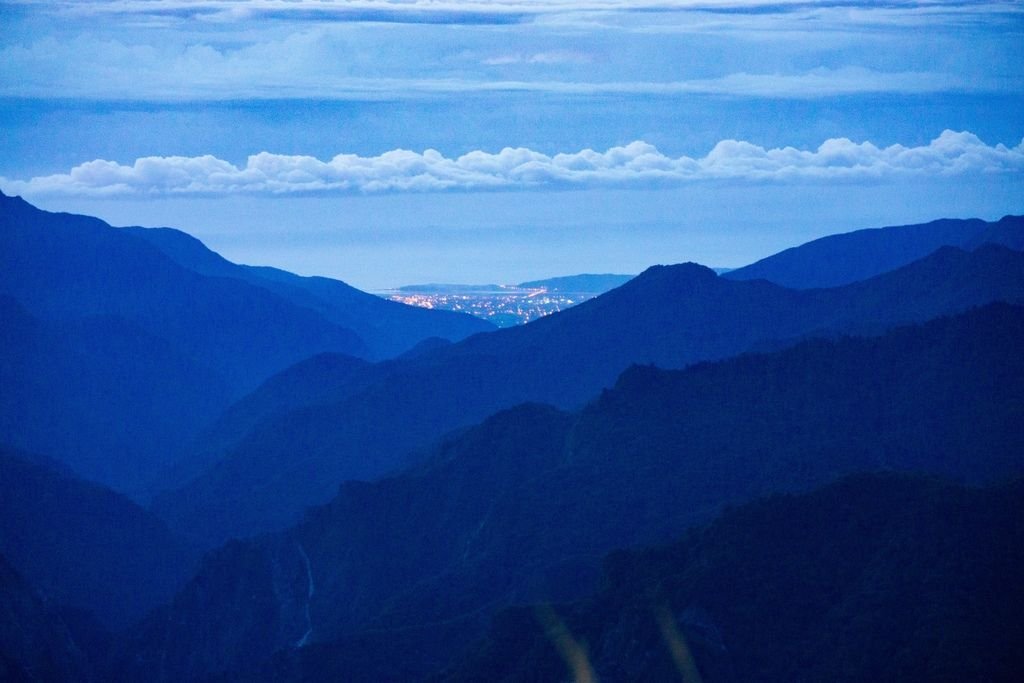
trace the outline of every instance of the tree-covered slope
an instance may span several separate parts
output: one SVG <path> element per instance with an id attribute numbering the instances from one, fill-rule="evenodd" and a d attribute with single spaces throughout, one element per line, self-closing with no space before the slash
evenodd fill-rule
<path id="1" fill-rule="evenodd" d="M 185 487 L 162 498 L 157 509 L 173 526 L 217 540 L 283 527 L 297 520 L 306 506 L 325 502 L 343 480 L 373 478 L 399 468 L 449 430 L 465 426 L 523 401 L 541 401 L 572 409 L 614 382 L 618 374 L 635 362 L 677 369 L 698 361 L 728 357 L 754 348 L 786 346 L 809 336 L 855 331 L 880 332 L 895 325 L 924 320 L 994 301 L 1024 302 L 1024 253 L 989 245 L 971 253 L 949 247 L 892 273 L 837 289 L 791 290 L 763 281 L 731 281 L 695 264 L 655 267 L 601 297 L 527 325 L 473 337 L 408 360 L 380 365 L 363 384 L 349 385 L 330 401 L 268 416 L 229 449 L 218 463 Z"/>
<path id="2" fill-rule="evenodd" d="M 61 617 L 57 608 L 49 603 L 0 555 L 0 680 L 11 683 L 63 683 L 71 681 L 86 682 L 96 680 L 95 673 L 96 662 L 76 642 L 75 635 Z"/>
<path id="3" fill-rule="evenodd" d="M 0 499 L 0 553 L 33 586 L 58 604 L 89 611 L 109 629 L 122 629 L 174 595 L 195 568 L 199 552 L 170 531 L 148 511 L 109 489 L 80 479 L 66 471 L 56 471 L 16 451 L 0 447 L 0 478 L 4 492 Z"/>
<path id="4" fill-rule="evenodd" d="M 378 482 L 346 484 L 330 504 L 311 512 L 303 523 L 282 535 L 233 546 L 227 557 L 208 562 L 168 612 L 156 614 L 137 644 L 169 679 L 183 673 L 166 648 L 203 632 L 205 643 L 233 602 L 213 611 L 183 608 L 211 590 L 221 596 L 233 590 L 234 565 L 293 568 L 244 598 L 265 601 L 288 627 L 255 650 L 286 649 L 273 670 L 299 679 L 346 666 L 349 680 L 403 679 L 441 669 L 502 605 L 579 597 L 593 587 L 601 556 L 615 548 L 669 541 L 693 524 L 709 520 L 729 504 L 739 504 L 773 492 L 807 490 L 853 472 L 883 469 L 934 474 L 979 483 L 1024 470 L 1024 364 L 1016 345 L 1024 333 L 1024 309 L 996 304 L 958 316 L 900 329 L 879 337 L 806 342 L 785 351 L 698 365 L 678 372 L 636 366 L 586 409 L 569 414 L 533 404 L 506 411 L 465 432 L 452 435 L 432 458 L 405 474 Z M 252 658 L 252 643 L 232 638 L 216 640 L 214 667 L 229 670 Z M 315 590 L 281 602 L 277 585 L 315 586 Z M 403 645 L 401 659 L 384 655 Z"/>
<path id="5" fill-rule="evenodd" d="M 470 655 L 435 680 L 442 681 L 521 681 L 564 680 L 584 669 L 602 681 L 825 681 L 1015 681 L 1024 665 L 1024 627 L 1018 615 L 1024 592 L 1017 577 L 1024 554 L 1024 486 L 1021 482 L 978 489 L 888 474 L 857 475 L 808 494 L 773 497 L 733 509 L 674 545 L 614 554 L 607 559 L 601 589 L 592 597 L 574 604 L 515 608 L 498 615 L 488 635 Z M 575 646 L 576 672 L 565 654 Z"/>
<path id="6" fill-rule="evenodd" d="M 276 372 L 324 350 L 366 356 L 367 348 L 357 334 L 268 290 L 237 279 L 207 276 L 182 267 L 142 239 L 91 217 L 44 212 L 19 199 L 0 195 L 0 307 L 4 331 L 0 338 L 4 377 L 1 400 L 20 417 L 3 420 L 0 440 L 62 459 L 84 475 L 133 494 L 180 453 L 174 448 L 186 442 L 230 403 Z"/>

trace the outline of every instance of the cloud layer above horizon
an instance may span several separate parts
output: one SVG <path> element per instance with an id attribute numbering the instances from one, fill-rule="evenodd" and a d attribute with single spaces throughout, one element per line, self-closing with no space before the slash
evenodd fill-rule
<path id="1" fill-rule="evenodd" d="M 130 165 L 100 159 L 80 164 L 66 173 L 35 177 L 27 180 L 0 178 L 0 188 L 8 194 L 111 197 L 252 194 L 357 194 L 456 191 L 519 190 L 566 187 L 648 187 L 707 181 L 772 182 L 805 181 L 870 181 L 912 176 L 935 177 L 1023 173 L 1024 169 L 1024 140 L 1014 147 L 987 144 L 971 133 L 946 130 L 927 145 L 909 147 L 898 144 L 883 147 L 844 138 L 829 139 L 812 151 L 789 147 L 769 149 L 744 141 L 722 140 L 703 158 L 665 156 L 654 146 L 639 140 L 601 152 L 587 150 L 549 155 L 525 148 L 506 148 L 497 153 L 474 151 L 452 159 L 431 148 L 421 153 L 398 149 L 375 156 L 340 154 L 327 161 L 310 156 L 261 153 L 250 156 L 241 167 L 210 155 L 191 157 L 176 156 L 140 158 Z"/>
<path id="2" fill-rule="evenodd" d="M 824 9 L 873 8 L 880 4 L 871 0 L 736 0 L 343 0 L 88 0 L 8 0 L 11 5 L 45 5 L 52 9 L 79 14 L 136 14 L 162 16 L 203 16 L 220 21 L 240 20 L 258 16 L 280 18 L 296 15 L 305 18 L 315 17 L 366 21 L 366 13 L 391 11 L 415 16 L 422 13 L 436 13 L 442 17 L 456 17 L 465 14 L 475 17 L 520 17 L 577 12 L 639 11 L 709 11 L 744 14 L 758 12 L 803 11 L 812 8 Z M 889 9 L 919 9 L 928 14 L 938 11 L 974 13 L 996 7 L 1014 8 L 1011 0 L 890 0 L 883 5 Z M 370 14 L 375 18 L 388 15 Z"/>
<path id="3" fill-rule="evenodd" d="M 895 0 L 885 3 L 850 0 L 753 0 L 356 0 L 345 2 L 298 0 L 178 0 L 47 2 L 0 0 L 7 31 L 0 35 L 0 96 L 15 98 L 79 98 L 87 100 L 181 102 L 311 98 L 359 101 L 498 93 L 542 93 L 567 97 L 594 95 L 673 97 L 700 95 L 757 98 L 809 98 L 878 93 L 992 93 L 1021 91 L 1024 79 L 1017 55 L 1024 7 L 1004 0 Z"/>

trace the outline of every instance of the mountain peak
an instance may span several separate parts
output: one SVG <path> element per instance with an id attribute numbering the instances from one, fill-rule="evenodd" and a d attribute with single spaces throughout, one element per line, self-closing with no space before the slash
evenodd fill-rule
<path id="1" fill-rule="evenodd" d="M 0 207 L 2 207 L 6 210 L 11 210 L 18 209 L 23 210 L 27 208 L 33 208 L 30 204 L 21 197 L 17 195 L 7 195 L 0 190 Z"/>
<path id="2" fill-rule="evenodd" d="M 182 267 L 207 276 L 231 276 L 235 274 L 237 266 L 210 249 L 199 239 L 182 231 L 169 227 L 149 228 L 135 226 L 131 227 L 119 228 L 122 232 L 130 234 L 142 239 L 159 250 L 166 256 Z"/>
<path id="3" fill-rule="evenodd" d="M 693 282 L 713 280 L 718 278 L 717 273 L 709 267 L 693 262 L 667 265 L 655 265 L 647 268 L 631 282 L 636 283 L 661 281 L 666 282 Z"/>
<path id="4" fill-rule="evenodd" d="M 923 258 L 943 247 L 958 247 L 969 251 L 986 242 L 995 242 L 1017 249 L 1024 247 L 1021 217 L 1007 216 L 998 222 L 988 223 L 979 219 L 939 219 L 927 223 L 860 230 L 823 237 L 783 251 L 725 274 L 726 279 L 739 280 L 764 279 L 789 288 L 804 289 L 835 287 L 865 280 L 900 268 Z"/>
<path id="5" fill-rule="evenodd" d="M 621 287 L 620 291 L 648 297 L 659 291 L 659 297 L 682 292 L 693 293 L 715 285 L 720 282 L 719 277 L 711 268 L 692 262 L 678 264 L 651 266 Z"/>

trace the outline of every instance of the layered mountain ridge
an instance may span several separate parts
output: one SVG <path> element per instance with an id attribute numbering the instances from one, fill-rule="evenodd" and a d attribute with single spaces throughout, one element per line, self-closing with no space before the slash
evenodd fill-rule
<path id="1" fill-rule="evenodd" d="M 588 645 L 581 659 L 594 677 L 604 681 L 702 680 L 710 682 L 771 681 L 964 680 L 1015 681 L 1024 662 L 1017 644 L 1024 635 L 1014 610 L 1024 597 L 1015 576 L 1024 548 L 1024 528 L 1017 521 L 1024 502 L 1024 481 L 976 489 L 934 480 L 884 474 L 852 476 L 811 494 L 777 496 L 732 510 L 672 546 L 617 553 L 607 559 L 600 592 L 576 604 L 511 609 L 497 616 L 486 640 L 434 681 L 481 681 L 560 680 L 579 672 L 580 661 L 565 661 L 565 639 Z M 297 655 L 272 673 L 300 673 L 305 681 L 327 680 L 340 670 L 299 668 Z"/>
<path id="2" fill-rule="evenodd" d="M 972 250 L 986 243 L 999 244 L 1018 251 L 1024 249 L 1024 216 L 1006 216 L 995 222 L 987 222 L 977 219 L 942 219 L 923 224 L 867 229 L 823 237 L 799 246 L 790 248 L 749 265 L 725 273 L 723 277 L 740 280 L 765 279 L 787 287 L 802 289 L 835 287 L 866 279 L 895 269 L 922 258 L 944 245 Z"/>
<path id="3" fill-rule="evenodd" d="M 489 323 L 465 314 L 407 306 L 359 290 L 341 281 L 323 277 L 304 277 L 273 267 L 238 265 L 226 260 L 186 233 L 170 228 L 146 228 L 132 227 L 122 229 L 147 241 L 180 265 L 203 275 L 234 278 L 268 290 L 295 304 L 315 311 L 330 322 L 353 331 L 367 344 L 369 359 L 378 360 L 394 357 L 406 351 L 423 339 L 438 337 L 456 341 L 473 334 L 494 329 Z"/>
<path id="4" fill-rule="evenodd" d="M 94 681 L 94 664 L 75 642 L 75 637 L 55 607 L 49 603 L 0 555 L 0 679 L 13 682 L 50 681 Z"/>
<path id="5" fill-rule="evenodd" d="M 230 263 L 184 233 L 168 229 L 116 229 L 94 219 L 38 211 L 20 200 L 0 196 L 0 444 L 4 490 L 0 513 L 0 677 L 35 680 L 529 680 L 575 676 L 558 652 L 576 643 L 574 661 L 607 681 L 697 674 L 707 681 L 851 679 L 926 676 L 1011 680 L 1012 654 L 1021 486 L 992 484 L 1024 474 L 1024 369 L 1017 346 L 1024 332 L 1024 225 L 1018 216 L 996 222 L 946 221 L 825 238 L 722 277 L 696 263 L 654 267 L 596 299 L 522 327 L 482 334 L 477 320 L 404 310 L 332 281 Z M 111 483 L 128 492 L 163 491 L 152 506 L 176 531 L 136 504 L 77 475 Z M 197 539 L 211 549 L 193 571 Z M 690 661 L 679 660 L 679 641 L 690 647 Z M 619 549 L 671 543 L 649 551 Z"/>
<path id="6" fill-rule="evenodd" d="M 339 383 L 335 395 L 316 404 L 264 415 L 247 435 L 225 448 L 218 463 L 180 490 L 161 496 L 155 509 L 177 529 L 216 541 L 284 527 L 296 521 L 306 507 L 329 500 L 341 480 L 374 478 L 413 462 L 448 430 L 468 426 L 494 412 L 527 401 L 547 402 L 562 408 L 575 408 L 610 384 L 630 364 L 650 364 L 677 369 L 698 361 L 720 359 L 757 348 L 778 348 L 812 336 L 881 331 L 898 324 L 924 320 L 994 301 L 1024 302 L 1024 253 L 986 244 L 972 253 L 949 247 L 891 273 L 835 289 L 791 290 L 765 281 L 729 281 L 700 265 L 656 266 L 615 290 L 564 312 L 524 326 L 476 336 L 408 359 L 382 364 L 359 374 L 356 382 Z"/>
<path id="7" fill-rule="evenodd" d="M 186 609 L 232 576 L 231 566 L 245 567 L 245 600 L 267 605 L 259 639 L 239 642 L 233 636 L 193 643 L 227 672 L 274 648 L 288 649 L 308 635 L 309 646 L 294 654 L 307 672 L 344 661 L 349 680 L 414 679 L 445 667 L 483 629 L 496 607 L 522 602 L 579 598 L 596 585 L 602 555 L 619 547 L 668 541 L 723 509 L 773 492 L 808 490 L 848 473 L 881 469 L 936 474 L 979 484 L 1024 470 L 1024 368 L 1015 344 L 1024 332 L 1024 309 L 1000 304 L 877 337 L 806 342 L 786 351 L 698 365 L 678 372 L 637 366 L 582 412 L 567 414 L 546 406 L 525 405 L 497 415 L 465 433 L 454 435 L 417 469 L 376 483 L 348 483 L 328 506 L 312 511 L 304 522 L 283 535 L 232 545 L 210 560 L 167 612 L 155 613 L 135 648 L 167 680 L 197 676 L 192 659 L 175 662 L 167 648 L 191 653 L 190 633 L 209 634 L 223 613 Z M 249 572 L 258 567 L 294 567 L 286 577 L 257 579 Z M 293 586 L 291 599 L 277 603 L 281 585 Z M 316 585 L 307 602 L 300 598 L 306 585 Z M 144 666 L 135 673 L 145 678 L 156 674 Z M 394 647 L 405 653 L 396 663 Z M 165 623 L 181 624 L 168 633 Z"/>
<path id="8" fill-rule="evenodd" d="M 327 278 L 303 278 L 271 269 L 262 270 L 232 264 L 183 233 L 171 230 L 119 229 L 91 217 L 41 211 L 19 198 L 0 195 L 0 292 L 4 330 L 4 381 L 0 386 L 0 403 L 7 409 L 0 440 L 60 459 L 84 476 L 140 497 L 216 415 L 274 374 L 319 352 L 337 352 L 364 358 L 380 358 L 399 353 L 430 337 L 459 338 L 491 327 L 469 316 L 418 309 L 379 299 Z M 366 340 L 348 326 L 359 326 Z"/>
<path id="9" fill-rule="evenodd" d="M 198 549 L 169 531 L 164 524 L 145 509 L 103 486 L 77 478 L 72 472 L 55 470 L 31 455 L 0 447 L 0 478 L 5 490 L 0 502 L 0 553 L 22 576 L 30 577 L 32 585 L 61 605 L 91 612 L 108 630 L 125 629 L 155 607 L 169 600 L 194 571 L 200 557 Z"/>

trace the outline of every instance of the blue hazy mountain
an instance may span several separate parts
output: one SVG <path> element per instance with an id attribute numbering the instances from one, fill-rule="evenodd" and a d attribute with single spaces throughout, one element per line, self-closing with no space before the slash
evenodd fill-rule
<path id="1" fill-rule="evenodd" d="M 17 624 L 69 632 L 84 652 L 108 651 L 102 626 L 92 627 L 85 609 L 116 630 L 160 603 L 136 628 L 120 632 L 102 679 L 196 680 L 220 673 L 246 680 L 258 675 L 285 680 L 339 674 L 350 680 L 414 680 L 458 663 L 463 648 L 485 634 L 491 616 L 510 604 L 582 599 L 599 584 L 601 558 L 616 548 L 673 541 L 692 526 L 765 493 L 808 490 L 851 472 L 882 469 L 933 474 L 975 484 L 1021 474 L 1024 375 L 1017 341 L 1024 336 L 1024 311 L 1006 304 L 968 310 L 995 301 L 1024 304 L 1024 254 L 991 241 L 1019 247 L 1013 221 L 989 224 L 960 247 L 944 247 L 893 271 L 831 289 L 794 289 L 762 280 L 730 280 L 698 265 L 659 266 L 583 305 L 528 325 L 447 343 L 427 336 L 401 357 L 373 364 L 374 346 L 342 323 L 342 284 L 231 264 L 177 231 L 113 228 L 93 219 L 42 212 L 3 196 L 0 233 L 0 438 L 46 455 L 7 454 L 0 463 L 4 492 L 0 553 L 9 564 L 13 620 L 3 621 L 3 663 L 16 676 L 47 647 L 23 646 Z M 76 471 L 133 490 L 156 478 L 185 486 L 162 495 L 152 508 L 181 530 L 215 543 L 231 535 L 281 529 L 215 549 L 179 592 L 196 552 L 143 509 L 74 475 Z M 893 326 L 959 314 L 895 332 Z M 846 339 L 848 332 L 881 336 Z"/>
<path id="2" fill-rule="evenodd" d="M 119 675 L 172 680 L 246 668 L 275 650 L 309 643 L 282 670 L 340 660 L 370 678 L 410 677 L 442 667 L 457 654 L 452 647 L 483 634 L 489 614 L 502 605 L 539 599 L 576 599 L 596 581 L 600 556 L 618 546 L 667 541 L 732 504 L 775 490 L 805 490 L 846 472 L 882 468 L 930 472 L 978 482 L 1020 471 L 1022 378 L 1014 344 L 1022 335 L 1019 309 L 996 307 L 894 333 L 889 329 L 999 300 L 1024 304 L 1024 254 L 989 242 L 1020 246 L 1014 220 L 988 224 L 960 248 L 947 246 L 893 271 L 830 289 L 792 289 L 763 280 L 731 280 L 695 264 L 655 267 L 598 298 L 530 325 L 444 343 L 433 336 L 401 343 L 384 331 L 372 344 L 344 324 L 346 284 L 231 264 L 180 232 L 115 228 L 91 218 L 41 212 L 18 199 L 0 197 L 0 439 L 60 461 L 56 470 L 42 457 L 6 456 L 2 464 L 5 489 L 1 553 L 37 596 L 91 612 L 116 629 L 168 598 L 187 573 L 194 551 L 144 510 L 107 490 L 79 481 L 72 471 L 134 492 L 158 477 L 185 486 L 162 496 L 153 507 L 177 528 L 209 541 L 294 525 L 308 505 L 332 501 L 287 531 L 221 547 L 177 597 L 119 645 Z M 884 334 L 876 340 L 801 341 L 853 332 Z M 384 363 L 368 363 L 387 344 L 412 352 Z M 785 351 L 709 364 L 747 351 L 788 347 Z M 377 484 L 351 482 L 393 474 Z"/>
<path id="3" fill-rule="evenodd" d="M 180 266 L 144 240 L 129 232 L 116 229 L 94 218 L 40 211 L 18 198 L 2 198 L 0 242 L 4 268 L 0 269 L 0 292 L 15 299 L 32 314 L 45 319 L 70 320 L 93 316 L 120 317 L 171 343 L 177 350 L 216 370 L 241 391 L 252 389 L 269 375 L 319 351 L 333 350 L 360 356 L 369 352 L 356 333 L 328 322 L 307 308 L 300 307 L 264 289 L 236 279 L 205 276 Z"/>
<path id="4" fill-rule="evenodd" d="M 692 525 L 712 519 L 722 508 L 775 492 L 810 490 L 849 473 L 878 470 L 925 473 L 970 483 L 987 483 L 1024 472 L 1024 361 L 1017 346 L 1024 333 L 1024 308 L 997 304 L 956 316 L 896 330 L 879 337 L 812 340 L 783 351 L 702 364 L 676 371 L 637 365 L 582 411 L 568 413 L 537 404 L 518 406 L 448 438 L 428 459 L 405 473 L 373 483 L 347 482 L 335 499 L 286 533 L 228 545 L 208 557 L 199 573 L 169 607 L 155 613 L 139 631 L 124 675 L 149 680 L 179 680 L 250 665 L 274 650 L 315 643 L 289 654 L 273 672 L 302 681 L 344 665 L 347 680 L 412 680 L 442 668 L 487 626 L 489 615 L 503 605 L 580 598 L 596 586 L 602 557 L 614 548 L 672 541 Z M 783 538 L 801 534 L 789 525 L 774 532 Z"/>
<path id="5" fill-rule="evenodd" d="M 174 489 L 186 484 L 214 464 L 226 450 L 242 439 L 262 421 L 281 413 L 299 410 L 320 404 L 341 392 L 353 391 L 360 381 L 375 376 L 372 364 L 365 360 L 341 354 L 323 353 L 302 361 L 272 377 L 250 394 L 232 405 L 193 441 L 179 449 L 186 454 L 159 475 L 155 486 L 156 490 Z M 428 339 L 423 344 L 431 344 Z"/>
<path id="6" fill-rule="evenodd" d="M 964 247 L 972 250 L 983 244 L 999 244 L 1019 251 L 1024 250 L 1024 216 L 1007 216 L 997 222 L 989 223 L 987 228 L 974 236 Z"/>
<path id="7" fill-rule="evenodd" d="M 195 426 L 204 424 L 231 402 L 232 393 L 223 376 L 156 336 L 121 317 L 100 315 L 60 321 L 35 318 L 12 298 L 0 296 L 0 435 L 8 444 L 28 451 L 48 454 L 89 479 L 103 481 L 122 490 L 137 491 L 189 443 Z"/>
<path id="8" fill-rule="evenodd" d="M 272 269 L 250 268 L 231 264 L 183 233 L 171 230 L 116 229 L 95 218 L 41 211 L 18 198 L 0 196 L 0 315 L 1 330 L 0 440 L 61 459 L 81 474 L 139 496 L 219 413 L 275 373 L 318 353 L 335 352 L 363 358 L 403 350 L 437 334 L 465 335 L 491 326 L 470 317 L 426 311 L 388 302 L 325 278 L 303 278 Z M 344 323 L 356 324 L 374 341 L 373 349 Z"/>
<path id="9" fill-rule="evenodd" d="M 697 264 L 654 267 L 624 285 L 584 304 L 529 324 L 471 338 L 407 360 L 384 364 L 323 403 L 263 417 L 247 435 L 225 449 L 223 458 L 186 487 L 161 497 L 155 508 L 174 528 L 215 541 L 281 527 L 296 521 L 307 506 L 327 501 L 342 480 L 374 478 L 412 461 L 446 431 L 471 424 L 495 412 L 524 401 L 548 402 L 562 408 L 575 408 L 610 384 L 633 362 L 677 369 L 698 361 L 723 358 L 753 349 L 781 347 L 809 336 L 847 332 L 878 332 L 898 324 L 923 320 L 994 301 L 1024 302 L 1024 254 L 990 244 L 971 253 L 948 247 L 902 269 L 863 282 L 827 290 L 792 290 L 764 281 L 728 280 Z"/>
<path id="10" fill-rule="evenodd" d="M 77 641 L 79 636 L 65 622 L 60 613 L 59 607 L 49 602 L 7 562 L 0 553 L 0 680 L 13 683 L 81 681 L 85 682 L 97 680 L 94 675 L 95 664 Z"/>
<path id="11" fill-rule="evenodd" d="M 0 447 L 0 480 L 3 484 L 3 495 L 0 499 L 0 554 L 38 590 L 59 604 L 89 611 L 109 629 L 122 629 L 160 603 L 166 602 L 190 575 L 198 558 L 197 550 L 173 534 L 148 511 L 120 495 L 97 484 L 79 479 L 69 472 L 53 470 L 32 457 Z"/>
<path id="12" fill-rule="evenodd" d="M 437 337 L 457 341 L 475 333 L 492 330 L 494 326 L 475 317 L 450 311 L 432 310 L 405 305 L 363 292 L 341 281 L 323 277 L 305 277 L 275 268 L 234 264 L 207 248 L 197 239 L 183 232 L 169 228 L 135 228 L 124 229 L 154 245 L 180 265 L 201 274 L 238 279 L 268 290 L 295 304 L 315 311 L 331 322 L 354 331 L 365 341 L 373 358 L 384 359 L 401 354 L 426 338 Z"/>
<path id="13" fill-rule="evenodd" d="M 723 277 L 739 280 L 765 279 L 783 286 L 800 289 L 838 286 L 869 278 L 901 267 L 926 256 L 940 247 L 951 246 L 973 249 L 985 243 L 1000 244 L 1018 250 L 1024 249 L 1024 216 L 1007 216 L 997 222 L 987 222 L 977 219 L 962 220 L 944 219 L 921 224 L 869 229 L 827 236 L 783 251 L 746 266 L 726 272 Z"/>
<path id="14" fill-rule="evenodd" d="M 488 636 L 466 659 L 435 679 L 439 682 L 565 680 L 573 674 L 551 637 L 556 630 L 588 645 L 585 659 L 595 678 L 604 681 L 695 680 L 694 669 L 706 683 L 853 681 L 1016 681 L 1024 665 L 1024 626 L 1015 610 L 1024 600 L 1018 569 L 1024 560 L 1024 482 L 978 489 L 893 475 L 859 475 L 806 495 L 774 497 L 730 511 L 672 546 L 614 554 L 606 560 L 601 592 L 575 604 L 516 608 L 498 615 Z M 303 681 L 327 680 L 340 669 L 303 669 Z M 685 646 L 690 662 L 680 656 Z"/>

